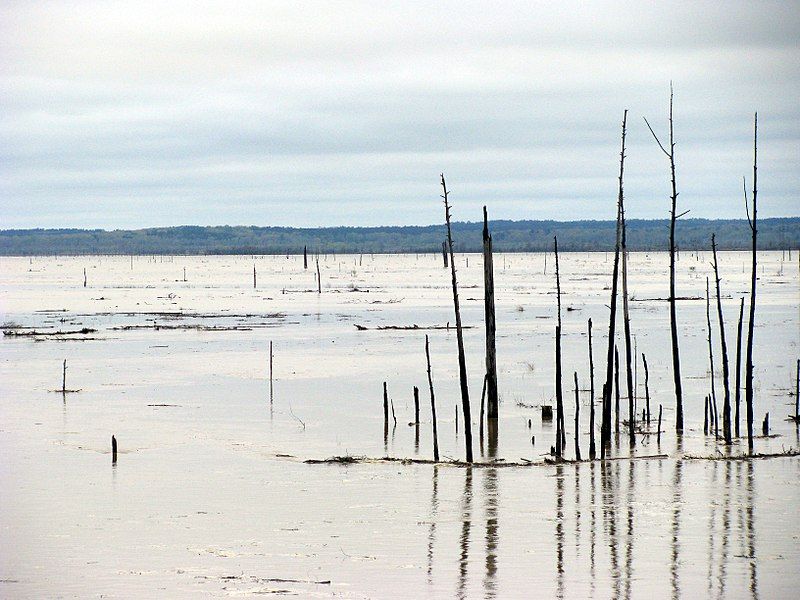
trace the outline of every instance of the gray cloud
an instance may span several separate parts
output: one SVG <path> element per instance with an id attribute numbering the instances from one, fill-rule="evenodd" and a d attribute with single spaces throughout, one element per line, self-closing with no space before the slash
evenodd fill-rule
<path id="1" fill-rule="evenodd" d="M 558 3 L 315 3 L 193 4 L 18 3 L 0 8 L 0 227 L 59 226 L 139 227 L 152 225 L 241 223 L 297 225 L 425 223 L 441 221 L 436 175 L 445 170 L 452 186 L 457 218 L 476 220 L 483 202 L 497 218 L 613 218 L 620 123 L 624 107 L 629 109 L 629 143 L 626 188 L 632 218 L 665 216 L 669 184 L 666 164 L 642 121 L 643 114 L 665 135 L 669 80 L 675 80 L 678 175 L 682 204 L 696 216 L 742 217 L 741 176 L 751 171 L 752 112 L 759 109 L 762 215 L 800 215 L 800 15 L 793 3 Z"/>

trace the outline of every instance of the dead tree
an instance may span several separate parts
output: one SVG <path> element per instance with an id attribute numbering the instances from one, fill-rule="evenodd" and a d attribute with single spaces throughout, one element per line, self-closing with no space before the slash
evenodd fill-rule
<path id="1" fill-rule="evenodd" d="M 669 242 L 670 266 L 670 286 L 669 299 L 673 371 L 674 386 L 676 401 L 676 429 L 678 433 L 682 432 L 684 425 L 679 351 L 676 310 L 675 275 L 675 258 L 676 254 L 675 235 L 676 220 L 689 212 L 677 214 L 677 199 L 678 195 L 676 180 L 674 131 L 673 126 L 673 92 L 671 83 L 670 88 L 669 117 L 669 152 L 663 145 L 645 118 L 647 126 L 661 150 L 669 158 L 671 178 L 671 210 Z"/>
<path id="2" fill-rule="evenodd" d="M 728 356 L 721 296 L 720 281 L 716 248 L 715 235 L 712 233 L 712 244 L 713 264 L 715 276 L 718 320 L 719 324 L 723 374 L 724 395 L 723 408 L 723 435 L 726 444 L 732 444 L 731 425 L 731 409 L 730 386 L 729 381 L 730 377 Z"/>
<path id="3" fill-rule="evenodd" d="M 594 370 L 592 344 L 592 321 L 590 317 L 588 321 L 589 364 L 590 366 L 590 431 L 589 454 L 590 460 L 594 460 L 596 456 L 595 439 L 595 407 L 594 384 Z"/>
<path id="4" fill-rule="evenodd" d="M 254 264 L 253 269 L 253 288 L 256 289 L 257 285 L 257 278 L 256 267 Z"/>
<path id="5" fill-rule="evenodd" d="M 562 390 L 562 380 L 560 368 L 561 362 L 561 340 L 560 340 L 562 328 L 561 311 L 561 299 L 560 276 L 558 254 L 557 237 L 554 236 L 554 249 L 556 270 L 557 302 L 558 325 L 556 331 L 557 338 L 556 349 L 556 361 L 557 365 L 556 388 L 557 397 L 561 398 Z M 564 449 L 566 445 L 565 427 L 563 406 L 562 404 L 560 410 L 557 406 L 557 421 L 560 426 L 561 438 L 561 448 Z"/>
<path id="6" fill-rule="evenodd" d="M 619 371 L 619 355 L 617 346 L 615 344 L 614 351 L 614 377 L 615 399 L 615 433 L 619 434 L 620 426 L 620 400 Z"/>
<path id="7" fill-rule="evenodd" d="M 718 436 L 717 406 L 715 384 L 715 377 L 713 353 L 712 333 L 710 315 L 710 304 L 709 281 L 708 276 L 706 279 L 706 305 L 707 327 L 708 334 L 707 338 L 709 354 L 710 373 L 711 383 L 711 402 L 710 406 L 713 419 L 713 428 L 715 436 Z"/>
<path id="8" fill-rule="evenodd" d="M 642 352 L 642 356 L 645 373 L 645 388 L 646 410 L 646 421 L 649 428 L 650 422 L 650 405 L 649 382 L 649 374 L 648 367 L 645 354 Z"/>
<path id="9" fill-rule="evenodd" d="M 752 455 L 753 449 L 753 402 L 754 398 L 753 381 L 753 346 L 756 300 L 757 260 L 757 112 L 754 118 L 754 151 L 752 200 L 753 208 L 751 219 L 748 209 L 748 220 L 752 234 L 752 260 L 750 301 L 747 344 L 746 349 L 745 384 L 745 396 L 747 416 L 748 450 Z M 747 195 L 745 187 L 745 205 L 747 209 Z"/>
<path id="10" fill-rule="evenodd" d="M 623 197 L 623 182 L 627 113 L 625 109 L 623 117 L 622 127 L 617 211 L 616 236 L 610 307 L 609 330 L 606 369 L 606 380 L 604 388 L 603 405 L 603 418 L 601 430 L 601 445 L 609 444 L 611 439 L 611 409 L 612 375 L 613 371 L 616 307 L 621 239 L 621 230 L 620 207 Z"/>
<path id="11" fill-rule="evenodd" d="M 580 434 L 579 417 L 580 406 L 579 401 L 579 392 L 577 372 L 574 372 L 575 400 L 575 459 L 580 462 L 581 458 L 579 438 Z"/>
<path id="12" fill-rule="evenodd" d="M 743 319 L 744 304 L 745 298 L 741 297 L 737 334 L 736 369 L 735 378 L 735 437 L 740 438 L 740 410 L 741 388 L 741 359 L 742 341 Z"/>
<path id="13" fill-rule="evenodd" d="M 484 304 L 486 328 L 485 332 L 486 340 L 486 388 L 487 418 L 491 420 L 498 420 L 498 413 L 497 367 L 496 360 L 496 343 L 495 339 L 496 329 L 494 291 L 492 238 L 488 229 L 488 219 L 486 205 L 483 209 L 484 222 L 483 233 L 484 281 Z"/>
<path id="14" fill-rule="evenodd" d="M 317 255 L 316 262 L 317 277 L 318 289 L 318 294 L 321 294 L 321 277 L 319 263 L 319 258 Z"/>
<path id="15" fill-rule="evenodd" d="M 629 304 L 627 277 L 627 257 L 625 212 L 624 207 L 624 197 L 620 195 L 619 206 L 621 233 L 621 263 L 623 314 L 623 327 L 625 342 L 626 376 L 629 410 L 629 439 L 631 447 L 635 445 L 635 424 L 636 418 L 634 406 L 634 392 L 632 362 L 632 349 L 630 327 Z"/>
<path id="16" fill-rule="evenodd" d="M 556 363 L 555 368 L 556 407 L 556 429 L 555 452 L 555 457 L 557 460 L 562 458 L 563 440 L 563 405 L 561 379 L 561 359 L 560 336 L 560 326 L 556 325 L 555 354 L 555 359 Z"/>
<path id="17" fill-rule="evenodd" d="M 87 286 L 87 277 L 86 268 L 83 268 L 83 277 L 84 275 L 83 283 L 83 287 L 86 288 Z M 184 282 L 185 280 L 185 274 L 184 276 Z"/>
<path id="18" fill-rule="evenodd" d="M 113 434 L 111 439 L 112 455 L 112 464 L 116 464 L 117 460 L 117 441 L 114 435 Z"/>
<path id="19" fill-rule="evenodd" d="M 449 266 L 448 256 L 447 251 L 447 245 L 446 241 L 442 241 L 442 248 L 443 264 L 444 268 L 448 268 Z"/>
<path id="20" fill-rule="evenodd" d="M 307 246 L 304 246 L 303 253 L 304 269 L 308 269 L 308 261 L 307 250 Z"/>
<path id="21" fill-rule="evenodd" d="M 442 197 L 444 201 L 447 233 L 448 251 L 451 269 L 452 286 L 457 336 L 460 384 L 465 435 L 466 453 L 466 462 L 473 462 L 470 404 L 461 319 L 458 294 L 451 225 L 450 205 L 444 175 L 441 173 L 441 183 L 443 190 Z"/>
<path id="22" fill-rule="evenodd" d="M 428 334 L 425 337 L 425 348 L 427 364 L 427 372 L 429 387 L 431 404 L 432 426 L 433 443 L 434 461 L 439 462 L 439 456 L 437 426 L 434 390 L 432 380 L 431 366 Z"/>

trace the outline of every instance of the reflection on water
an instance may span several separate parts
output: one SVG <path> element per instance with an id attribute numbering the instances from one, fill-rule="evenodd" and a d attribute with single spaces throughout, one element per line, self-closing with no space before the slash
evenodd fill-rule
<path id="1" fill-rule="evenodd" d="M 457 598 L 466 598 L 466 588 L 469 558 L 469 538 L 471 526 L 472 485 L 473 473 L 472 467 L 466 467 L 465 472 L 464 487 L 462 499 L 462 525 L 459 545 L 460 549 L 459 560 L 459 572 L 457 592 Z"/>

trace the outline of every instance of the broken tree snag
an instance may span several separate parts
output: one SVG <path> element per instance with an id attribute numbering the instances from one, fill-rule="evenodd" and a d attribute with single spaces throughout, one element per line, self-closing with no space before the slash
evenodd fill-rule
<path id="1" fill-rule="evenodd" d="M 588 321 L 588 334 L 589 354 L 590 376 L 590 420 L 589 431 L 590 435 L 589 450 L 589 456 L 590 460 L 594 460 L 596 456 L 595 439 L 595 408 L 594 385 L 594 370 L 592 344 L 592 321 L 590 317 Z"/>
<path id="2" fill-rule="evenodd" d="M 66 385 L 66 379 L 67 361 L 65 358 L 63 362 L 62 377 L 62 387 L 60 391 L 64 394 L 67 390 Z"/>
<path id="3" fill-rule="evenodd" d="M 443 240 L 442 244 L 442 248 L 443 264 L 444 268 L 448 268 L 449 266 L 448 256 L 447 251 L 447 242 Z"/>
<path id="4" fill-rule="evenodd" d="M 429 387 L 431 404 L 432 426 L 434 461 L 439 462 L 439 455 L 437 429 L 436 412 L 435 405 L 434 390 L 432 381 L 431 364 L 430 360 L 429 341 L 428 334 L 425 337 L 425 349 L 427 365 L 427 372 Z"/>
<path id="5" fill-rule="evenodd" d="M 113 434 L 111 439 L 112 457 L 112 464 L 116 464 L 117 460 L 117 443 L 116 439 L 114 435 Z"/>
<path id="6" fill-rule="evenodd" d="M 459 304 L 452 235 L 450 221 L 450 207 L 444 174 L 441 174 L 441 183 L 443 191 L 442 197 L 444 201 L 446 222 L 448 250 L 451 270 L 453 296 L 457 336 L 459 368 L 459 373 L 464 424 L 466 452 L 466 462 L 470 463 L 473 461 L 471 423 L 469 395 L 461 318 Z"/>
<path id="7" fill-rule="evenodd" d="M 387 383 L 383 381 L 383 402 L 384 424 L 384 428 L 388 429 L 389 408 L 389 404 L 387 387 Z"/>
<path id="8" fill-rule="evenodd" d="M 635 424 L 636 418 L 634 406 L 634 391 L 632 361 L 632 349 L 630 327 L 629 304 L 627 276 L 627 257 L 625 212 L 624 207 L 624 196 L 620 194 L 619 203 L 620 201 L 619 213 L 621 232 L 621 242 L 620 246 L 621 258 L 622 297 L 623 315 L 623 328 L 625 343 L 626 377 L 629 411 L 629 441 L 632 448 L 635 444 Z"/>
<path id="9" fill-rule="evenodd" d="M 615 433 L 619 434 L 620 424 L 620 418 L 619 414 L 620 410 L 620 398 L 619 375 L 619 355 L 617 346 L 615 344 L 614 351 L 614 376 L 615 398 Z"/>
<path id="10" fill-rule="evenodd" d="M 580 409 L 578 379 L 577 372 L 574 372 L 575 400 L 575 461 L 581 461 L 580 444 L 580 437 L 579 414 Z"/>
<path id="11" fill-rule="evenodd" d="M 660 403 L 659 406 L 658 427 L 657 434 L 657 443 L 660 444 L 661 433 L 662 411 L 662 406 Z"/>
<path id="12" fill-rule="evenodd" d="M 269 375 L 270 379 L 269 383 L 270 399 L 271 403 L 273 399 L 273 343 L 274 342 L 270 341 L 269 358 Z"/>
<path id="13" fill-rule="evenodd" d="M 722 357 L 724 395 L 723 408 L 723 435 L 726 444 L 732 444 L 731 419 L 730 384 L 729 364 L 722 305 L 721 300 L 720 280 L 715 239 L 715 235 L 712 233 L 712 244 L 713 264 L 716 286 L 717 310 L 718 316 Z"/>
<path id="14" fill-rule="evenodd" d="M 556 431 L 555 454 L 556 459 L 562 458 L 563 418 L 563 405 L 561 379 L 561 375 L 560 326 L 556 325 L 556 337 L 555 342 L 556 346 L 555 357 L 556 364 L 555 369 L 556 409 Z"/>
<path id="15" fill-rule="evenodd" d="M 670 266 L 670 285 L 669 301 L 672 353 L 674 387 L 676 400 L 676 432 L 682 432 L 684 423 L 683 415 L 682 392 L 676 310 L 675 279 L 675 260 L 676 256 L 675 233 L 676 220 L 679 216 L 676 211 L 678 195 L 676 181 L 674 132 L 673 125 L 673 93 L 672 84 L 670 84 L 669 119 L 669 151 L 666 150 L 645 118 L 645 121 L 652 135 L 662 151 L 669 158 L 672 190 L 671 201 L 669 246 Z"/>
<path id="16" fill-rule="evenodd" d="M 487 403 L 487 419 L 498 419 L 498 400 L 497 379 L 496 346 L 495 340 L 496 330 L 494 291 L 492 238 L 488 229 L 488 219 L 486 205 L 483 209 L 484 222 L 483 233 L 484 281 L 484 301 L 486 332 L 486 381 Z"/>
<path id="17" fill-rule="evenodd" d="M 316 262 L 317 279 L 318 287 L 318 294 L 321 294 L 321 276 L 320 274 L 319 259 L 317 255 Z"/>
<path id="18" fill-rule="evenodd" d="M 645 354 L 642 352 L 642 357 L 645 373 L 645 394 L 646 400 L 645 417 L 648 427 L 650 423 L 650 405 L 649 382 L 649 373 Z"/>
<path id="19" fill-rule="evenodd" d="M 84 266 L 83 271 L 83 275 L 84 277 L 83 282 L 83 286 L 84 288 L 87 287 L 87 278 L 86 269 Z"/>
<path id="20" fill-rule="evenodd" d="M 488 375 L 484 374 L 483 385 L 481 395 L 480 409 L 479 424 L 479 433 L 481 448 L 481 453 L 483 454 L 484 425 L 485 409 L 485 396 L 486 392 Z"/>
<path id="21" fill-rule="evenodd" d="M 735 379 L 735 415 L 734 419 L 735 431 L 735 437 L 740 438 L 740 411 L 741 389 L 741 362 L 742 340 L 744 301 L 744 297 L 741 298 L 737 334 L 736 368 Z"/>
<path id="22" fill-rule="evenodd" d="M 256 289 L 257 285 L 257 278 L 256 267 L 254 264 L 253 269 L 253 288 Z"/>
<path id="23" fill-rule="evenodd" d="M 707 394 L 704 398 L 704 434 L 708 436 L 709 430 L 709 398 Z"/>
<path id="24" fill-rule="evenodd" d="M 767 412 L 764 418 L 762 425 L 762 432 L 763 436 L 768 436 L 769 434 L 769 413 Z"/>
<path id="25" fill-rule="evenodd" d="M 618 183 L 618 195 L 615 250 L 612 277 L 608 345 L 607 349 L 606 376 L 603 401 L 603 421 L 601 431 L 601 444 L 609 444 L 611 440 L 611 408 L 612 374 L 614 355 L 614 348 L 617 294 L 621 237 L 621 221 L 620 208 L 624 194 L 623 187 L 627 109 L 623 116 L 621 141 L 620 164 Z"/>
<path id="26" fill-rule="evenodd" d="M 706 281 L 706 305 L 707 327 L 708 334 L 707 338 L 709 353 L 710 374 L 711 382 L 711 406 L 712 423 L 715 436 L 718 436 L 717 404 L 716 399 L 714 365 L 710 311 L 709 279 L 707 276 Z"/>
<path id="27" fill-rule="evenodd" d="M 417 386 L 413 386 L 413 392 L 415 411 L 415 420 L 414 422 L 417 426 L 419 423 L 419 390 Z"/>
<path id="28" fill-rule="evenodd" d="M 303 254 L 304 269 L 308 269 L 308 263 L 307 246 L 304 245 Z"/>
<path id="29" fill-rule="evenodd" d="M 746 350 L 745 383 L 745 395 L 747 418 L 748 448 L 749 453 L 753 453 L 753 399 L 754 394 L 753 385 L 753 340 L 755 316 L 756 298 L 757 263 L 757 112 L 754 118 L 754 153 L 752 201 L 753 205 L 752 218 L 748 217 L 752 234 L 752 257 L 751 286 L 748 331 Z M 747 199 L 745 190 L 745 204 L 747 208 Z"/>

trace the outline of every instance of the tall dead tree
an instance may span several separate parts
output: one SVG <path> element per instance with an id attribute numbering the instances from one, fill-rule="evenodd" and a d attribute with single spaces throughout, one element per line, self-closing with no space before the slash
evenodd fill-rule
<path id="1" fill-rule="evenodd" d="M 715 379 L 712 338 L 712 333 L 710 315 L 710 305 L 709 280 L 707 276 L 706 281 L 706 305 L 707 327 L 708 334 L 707 338 L 709 353 L 710 374 L 711 384 L 711 402 L 710 406 L 713 419 L 713 427 L 715 436 L 718 436 L 718 430 L 717 407 L 715 383 Z"/>
<path id="2" fill-rule="evenodd" d="M 592 343 L 592 321 L 590 317 L 588 321 L 588 334 L 589 354 L 590 376 L 590 431 L 589 454 L 590 460 L 594 460 L 596 456 L 595 439 L 595 406 L 594 383 L 594 369 Z"/>
<path id="3" fill-rule="evenodd" d="M 613 388 L 612 376 L 613 374 L 616 307 L 621 239 L 621 230 L 620 207 L 624 195 L 623 188 L 627 110 L 624 111 L 622 126 L 618 196 L 617 209 L 616 237 L 611 294 L 608 343 L 606 361 L 606 378 L 603 397 L 603 414 L 601 432 L 601 445 L 609 445 L 611 438 L 611 395 Z"/>
<path id="4" fill-rule="evenodd" d="M 670 283 L 669 302 L 674 386 L 676 401 L 676 431 L 680 433 L 684 427 L 682 392 L 676 309 L 675 276 L 675 259 L 676 255 L 675 234 L 676 220 L 689 212 L 677 214 L 677 199 L 678 195 L 676 180 L 674 131 L 673 124 L 673 93 L 672 84 L 670 85 L 669 120 L 669 150 L 668 152 L 645 118 L 647 126 L 661 150 L 669 158 L 671 178 L 671 201 L 669 247 L 670 261 Z"/>
<path id="5" fill-rule="evenodd" d="M 484 304 L 486 329 L 485 333 L 486 341 L 486 391 L 487 419 L 497 421 L 498 415 L 497 365 L 496 360 L 496 343 L 495 339 L 496 329 L 494 291 L 492 238 L 488 229 L 488 219 L 486 205 L 483 210 L 484 221 L 483 234 L 484 282 Z"/>
<path id="6" fill-rule="evenodd" d="M 718 320 L 719 324 L 722 359 L 724 393 L 723 410 L 723 435 L 726 444 L 732 444 L 731 425 L 731 411 L 729 373 L 729 364 L 721 297 L 720 280 L 715 239 L 715 235 L 712 233 L 712 245 L 713 265 L 715 276 Z"/>
<path id="7" fill-rule="evenodd" d="M 449 199 L 444 175 L 440 174 L 443 192 L 441 196 L 444 200 L 447 235 L 448 251 L 451 269 L 452 286 L 455 316 L 457 334 L 459 373 L 466 446 L 466 461 L 470 464 L 473 460 L 470 406 L 468 385 L 461 319 L 459 303 L 451 226 L 451 219 Z"/>
<path id="8" fill-rule="evenodd" d="M 742 340 L 744 305 L 744 297 L 741 298 L 737 332 L 736 370 L 735 377 L 735 416 L 734 420 L 735 426 L 735 436 L 740 438 L 740 411 L 741 389 L 741 362 Z"/>
<path id="9" fill-rule="evenodd" d="M 579 390 L 577 372 L 574 372 L 575 402 L 575 458 L 577 461 L 581 461 L 580 444 L 580 437 L 579 414 L 580 410 L 579 395 Z"/>
<path id="10" fill-rule="evenodd" d="M 752 200 L 753 208 L 751 219 L 748 211 L 748 219 L 752 234 L 752 260 L 750 301 L 747 344 L 746 349 L 745 382 L 745 396 L 747 416 L 748 448 L 749 452 L 753 453 L 753 402 L 754 398 L 753 381 L 753 350 L 756 296 L 757 266 L 757 113 L 754 115 L 754 151 Z M 745 187 L 745 205 L 747 209 L 747 195 Z"/>
<path id="11" fill-rule="evenodd" d="M 624 204 L 624 197 L 620 194 L 619 205 L 621 233 L 621 268 L 623 312 L 623 327 L 625 342 L 626 376 L 629 410 L 629 441 L 631 446 L 635 446 L 635 426 L 636 416 L 634 406 L 634 392 L 632 362 L 632 349 L 630 327 L 629 302 L 627 272 L 627 260 L 626 227 Z"/>
<path id="12" fill-rule="evenodd" d="M 556 384 L 557 406 L 557 431 L 560 431 L 561 441 L 561 449 L 563 450 L 566 444 L 564 415 L 562 399 L 561 351 L 561 333 L 562 329 L 561 308 L 561 295 L 557 237 L 554 236 L 554 249 L 556 270 L 557 302 L 557 325 L 556 334 L 557 338 L 556 343 Z"/>

